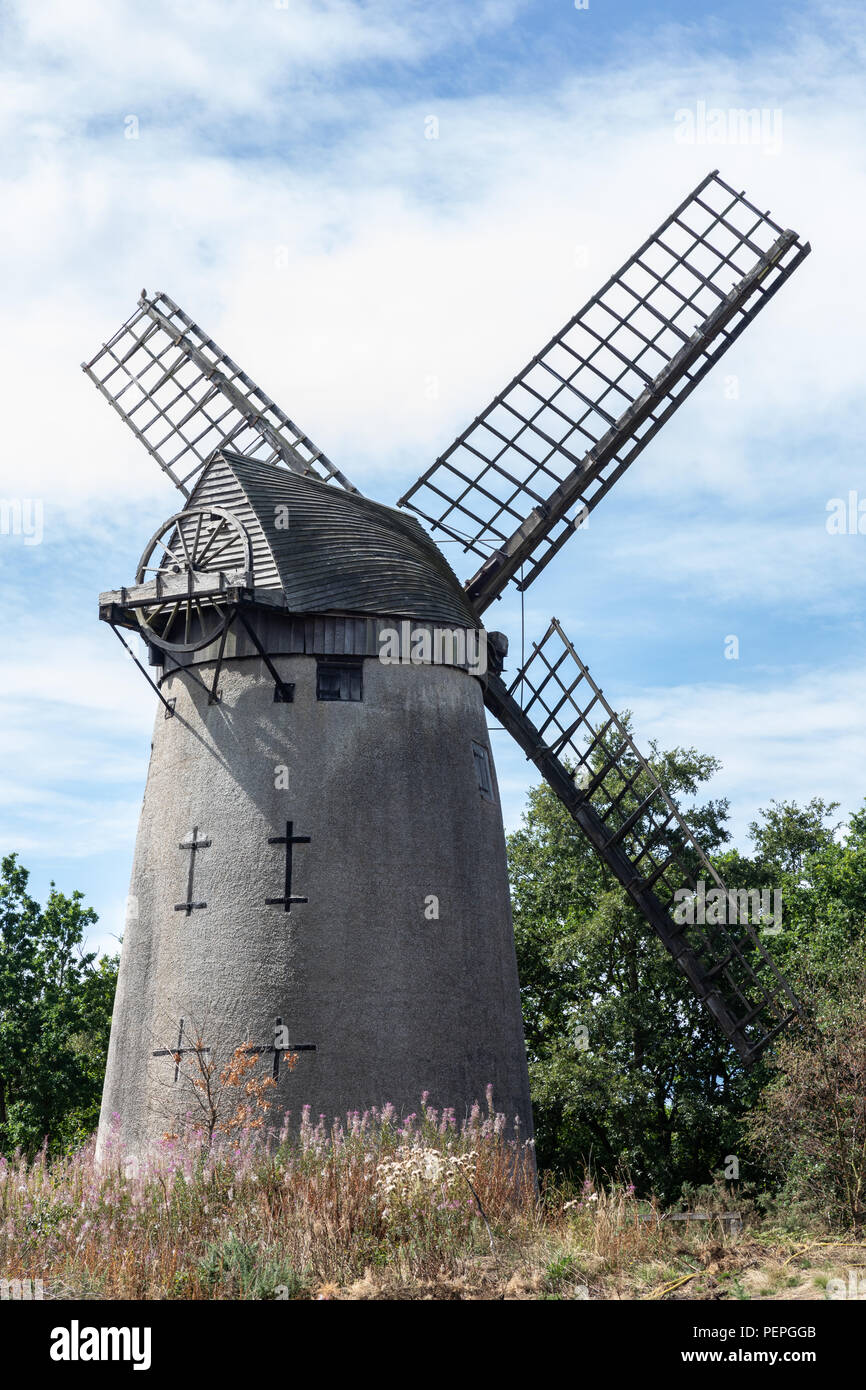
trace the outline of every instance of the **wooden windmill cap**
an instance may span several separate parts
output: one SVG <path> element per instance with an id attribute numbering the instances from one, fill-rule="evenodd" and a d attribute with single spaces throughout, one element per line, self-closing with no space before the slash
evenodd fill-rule
<path id="1" fill-rule="evenodd" d="M 256 588 L 281 588 L 290 612 L 344 611 L 375 614 L 397 614 L 459 627 L 479 627 L 479 621 L 455 573 L 417 520 L 405 513 L 305 476 L 224 449 L 217 451 L 200 478 L 188 503 L 191 507 L 217 505 L 233 512 L 243 524 L 251 540 Z"/>

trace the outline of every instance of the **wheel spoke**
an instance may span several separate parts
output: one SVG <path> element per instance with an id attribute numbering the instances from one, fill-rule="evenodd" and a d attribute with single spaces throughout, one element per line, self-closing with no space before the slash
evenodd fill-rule
<path id="1" fill-rule="evenodd" d="M 234 545 L 236 539 L 234 535 L 231 535 L 230 537 L 221 548 L 210 556 L 210 562 L 212 567 L 216 560 Z"/>
<path id="2" fill-rule="evenodd" d="M 203 552 L 198 558 L 198 563 L 201 567 L 209 550 L 215 539 L 225 525 L 225 519 L 221 517 L 217 525 L 212 532 L 205 545 Z"/>
<path id="3" fill-rule="evenodd" d="M 180 601 L 177 601 L 166 623 L 161 635 L 166 636 L 171 629 L 180 607 Z"/>
<path id="4" fill-rule="evenodd" d="M 192 549 L 193 561 L 193 567 L 195 568 L 199 542 L 204 518 L 204 514 L 201 510 L 198 515 L 196 531 Z"/>
<path id="5" fill-rule="evenodd" d="M 203 637 L 207 630 L 204 613 L 203 612 L 200 604 L 197 600 L 195 606 L 198 612 L 201 625 L 201 631 Z"/>
<path id="6" fill-rule="evenodd" d="M 156 574 L 170 574 L 171 570 L 164 565 L 160 566 L 142 566 L 142 573 L 152 572 Z"/>
<path id="7" fill-rule="evenodd" d="M 150 565 L 141 567 L 143 571 L 152 569 L 156 574 L 169 574 L 182 568 L 182 562 L 175 551 L 160 536 L 155 543 L 161 546 L 164 552 L 162 563 L 157 566 Z M 179 534 L 177 524 L 173 523 L 172 541 Z"/>
<path id="8" fill-rule="evenodd" d="M 179 602 L 175 601 L 172 611 L 163 625 L 161 633 L 154 626 L 154 621 L 171 602 L 170 598 L 151 611 L 147 609 L 141 610 L 142 614 L 143 625 L 161 637 L 165 637 L 170 628 L 179 607 Z"/>
<path id="9" fill-rule="evenodd" d="M 193 567 L 192 560 L 188 551 L 183 531 L 183 527 L 180 521 L 177 525 L 177 532 L 180 543 L 184 553 L 188 569 L 192 571 Z"/>
<path id="10" fill-rule="evenodd" d="M 147 626 L 152 626 L 154 620 L 169 604 L 171 600 L 167 599 L 151 612 L 147 609 L 143 610 L 145 622 Z"/>
<path id="11" fill-rule="evenodd" d="M 161 545 L 166 554 L 176 561 L 176 556 L 175 554 L 162 538 L 158 538 L 156 542 L 157 544 Z M 175 522 L 173 525 L 175 532 L 178 525 Z"/>

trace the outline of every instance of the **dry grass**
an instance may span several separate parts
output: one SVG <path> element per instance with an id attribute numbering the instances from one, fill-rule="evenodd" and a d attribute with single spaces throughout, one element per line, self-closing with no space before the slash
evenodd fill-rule
<path id="1" fill-rule="evenodd" d="M 531 1148 L 505 1136 L 504 1117 L 475 1109 L 463 1127 L 423 1103 L 420 1115 L 401 1122 L 391 1110 L 352 1116 L 328 1130 L 304 1117 L 298 1133 L 270 1136 L 243 1132 L 212 1146 L 195 1136 L 171 1142 L 135 1172 L 118 1152 L 97 1168 L 91 1146 L 61 1160 L 0 1161 L 0 1277 L 43 1279 L 47 1297 L 111 1299 L 440 1299 L 825 1298 L 827 1280 L 866 1262 L 866 1247 L 813 1245 L 774 1232 L 728 1235 L 716 1223 L 685 1229 L 655 1219 L 651 1205 L 638 1202 L 628 1187 L 595 1188 L 588 1179 L 577 1192 L 534 1181 Z"/>

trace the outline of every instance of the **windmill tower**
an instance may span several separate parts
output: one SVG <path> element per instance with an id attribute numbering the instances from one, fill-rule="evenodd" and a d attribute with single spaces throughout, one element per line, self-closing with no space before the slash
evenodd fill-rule
<path id="1" fill-rule="evenodd" d="M 810 251 L 712 172 L 413 486 L 395 510 L 364 498 L 304 433 L 166 295 L 142 296 L 137 311 L 84 369 L 182 493 L 183 505 L 147 543 L 132 584 L 100 596 L 100 614 L 126 646 L 125 631 L 144 637 L 152 676 L 129 648 L 159 697 L 151 761 L 137 841 L 103 1101 L 101 1136 L 112 1123 L 129 1151 L 142 1152 L 190 1111 L 183 1059 L 221 1055 L 247 1041 L 272 1062 L 277 1108 L 333 1115 L 386 1102 L 411 1112 L 424 1089 L 459 1115 L 492 1083 L 497 1106 L 532 1131 L 500 807 L 484 708 L 513 735 L 663 942 L 743 1063 L 750 1064 L 794 1015 L 797 1004 L 750 920 L 706 922 L 675 907 L 707 882 L 728 902 L 728 891 L 555 618 L 511 681 L 504 677 L 505 638 L 482 632 L 482 614 L 510 583 L 525 591 L 687 396 Z M 462 586 L 418 518 L 482 562 Z"/>

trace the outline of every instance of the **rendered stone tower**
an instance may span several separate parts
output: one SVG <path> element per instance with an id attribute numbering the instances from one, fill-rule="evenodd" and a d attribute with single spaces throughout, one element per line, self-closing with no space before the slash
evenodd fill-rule
<path id="1" fill-rule="evenodd" d="M 158 581 L 143 568 L 138 588 L 102 596 L 103 616 L 130 625 L 141 618 L 192 648 L 207 635 L 215 604 L 235 605 L 236 620 L 212 642 L 172 657 L 154 645 L 151 658 L 162 662 L 151 760 L 136 846 L 101 1121 L 134 1154 L 199 1116 L 195 1045 L 222 1062 L 244 1041 L 268 1052 L 260 1073 L 276 1077 L 271 1120 L 307 1104 L 328 1118 L 389 1102 L 405 1114 L 419 1109 L 422 1090 L 461 1117 L 492 1083 L 497 1107 L 532 1131 L 501 817 L 479 675 L 468 670 L 476 627 L 471 607 L 441 556 L 414 520 L 361 498 L 224 451 L 213 459 L 155 557 Z M 410 622 L 415 642 L 447 630 L 453 664 L 411 664 L 405 643 L 401 660 L 379 660 Z M 282 1063 L 285 1051 L 298 1056 L 294 1071 Z"/>

